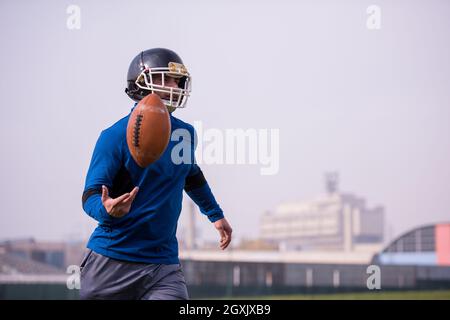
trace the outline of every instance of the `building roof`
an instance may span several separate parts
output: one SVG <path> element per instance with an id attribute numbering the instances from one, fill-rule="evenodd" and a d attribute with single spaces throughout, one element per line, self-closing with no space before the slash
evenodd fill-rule
<path id="1" fill-rule="evenodd" d="M 42 263 L 16 255 L 7 253 L 0 253 L 0 275 L 11 274 L 65 274 L 61 270 L 57 268 L 47 264 Z"/>
<path id="2" fill-rule="evenodd" d="M 435 265 L 450 266 L 450 223 L 435 224 L 420 226 L 400 235 L 385 247 L 384 250 L 377 255 L 376 260 L 378 263 L 390 265 Z"/>
<path id="3" fill-rule="evenodd" d="M 52 266 L 31 260 L 14 254 L 4 253 L 0 253 L 0 284 L 3 283 L 65 283 L 67 279 L 68 275 L 61 270 Z"/>
<path id="4" fill-rule="evenodd" d="M 221 251 L 219 250 L 193 250 L 189 251 L 180 251 L 180 259 L 185 260 L 208 261 L 238 262 L 281 263 L 294 263 L 317 264 L 367 264 L 371 262 L 374 253 L 370 251 L 358 252 L 326 251 L 258 251 L 234 250 Z"/>

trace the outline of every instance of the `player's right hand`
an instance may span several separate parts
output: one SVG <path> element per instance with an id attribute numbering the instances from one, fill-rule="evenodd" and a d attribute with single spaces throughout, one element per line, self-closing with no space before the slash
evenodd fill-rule
<path id="1" fill-rule="evenodd" d="M 131 205 L 136 196 L 139 189 L 140 188 L 136 187 L 130 192 L 122 195 L 114 199 L 109 196 L 109 192 L 107 187 L 103 185 L 102 188 L 102 202 L 108 214 L 114 217 L 119 218 L 125 215 L 130 211 Z"/>

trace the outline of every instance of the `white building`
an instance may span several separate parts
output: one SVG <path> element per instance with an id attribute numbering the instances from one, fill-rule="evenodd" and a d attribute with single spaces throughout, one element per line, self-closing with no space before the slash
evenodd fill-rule
<path id="1" fill-rule="evenodd" d="M 278 206 L 274 213 L 267 213 L 262 216 L 260 228 L 261 238 L 267 241 L 278 243 L 280 249 L 293 250 L 333 250 L 356 251 L 375 251 L 381 249 L 383 240 L 384 220 L 384 208 L 380 206 L 371 209 L 366 207 L 366 199 L 349 194 L 343 194 L 336 192 L 334 184 L 327 180 L 329 193 L 314 200 L 305 202 L 284 203 Z"/>

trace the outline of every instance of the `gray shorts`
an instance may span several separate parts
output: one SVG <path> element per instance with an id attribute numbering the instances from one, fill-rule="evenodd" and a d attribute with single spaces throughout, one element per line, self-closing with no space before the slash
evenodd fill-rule
<path id="1" fill-rule="evenodd" d="M 80 299 L 104 299 L 127 300 L 188 300 L 188 294 L 183 272 L 180 264 L 162 265 L 164 264 L 147 264 L 122 261 L 106 257 L 89 249 L 80 266 L 80 278 L 81 282 L 80 295 Z"/>

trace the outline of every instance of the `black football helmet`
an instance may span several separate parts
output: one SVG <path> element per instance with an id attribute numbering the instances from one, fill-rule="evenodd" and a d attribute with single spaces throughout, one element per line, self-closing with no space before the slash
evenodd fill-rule
<path id="1" fill-rule="evenodd" d="M 125 91 L 132 100 L 138 102 L 150 93 L 162 92 L 166 93 L 167 98 L 162 99 L 170 112 L 172 112 L 177 108 L 181 108 L 185 107 L 191 91 L 191 77 L 179 56 L 174 52 L 168 49 L 162 48 L 154 48 L 139 53 L 132 61 L 129 67 L 127 78 L 127 87 Z M 178 88 L 174 88 L 169 86 L 165 86 L 165 80 L 167 76 L 173 77 L 178 79 Z M 155 84 L 153 80 L 154 75 L 161 75 L 161 84 Z"/>

